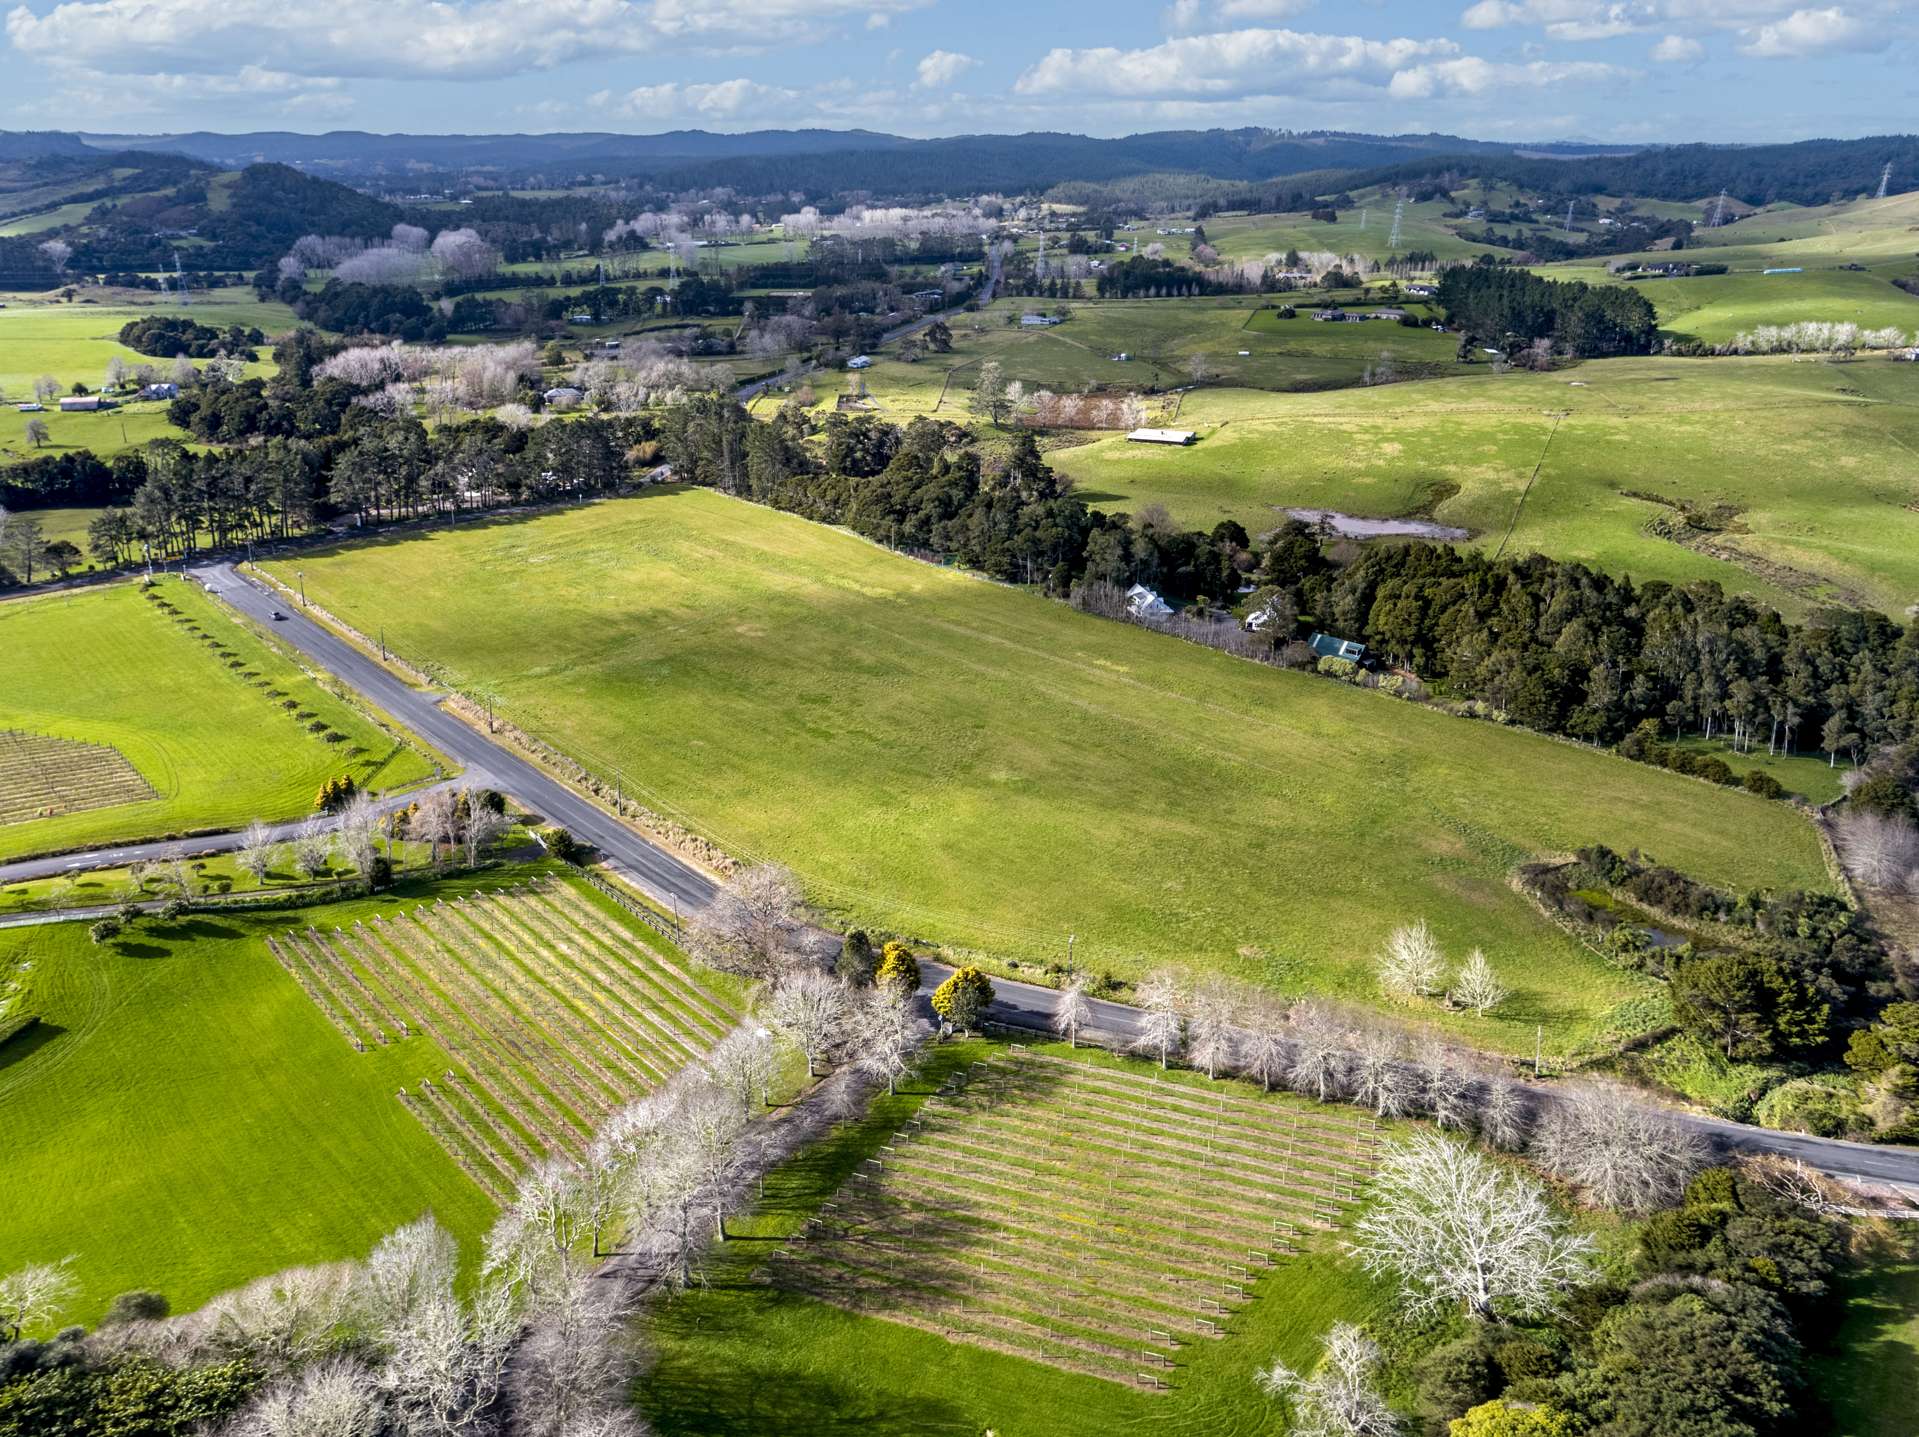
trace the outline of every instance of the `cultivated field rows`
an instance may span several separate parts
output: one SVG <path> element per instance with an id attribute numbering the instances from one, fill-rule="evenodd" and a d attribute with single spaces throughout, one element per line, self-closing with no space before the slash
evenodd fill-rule
<path id="1" fill-rule="evenodd" d="M 767 1280 L 841 1306 L 1085 1374 L 1160 1390 L 1176 1382 L 1184 1343 L 1225 1334 L 1234 1311 L 1252 1299 L 1255 1280 L 1295 1247 L 1304 1230 L 1334 1226 L 1371 1172 L 1377 1127 L 1369 1120 L 1173 1082 L 1013 1048 L 954 1077 L 828 1202 L 799 1239 L 768 1262 Z"/>
<path id="2" fill-rule="evenodd" d="M 151 786 L 119 751 L 107 745 L 87 743 L 16 730 L 0 730 L 0 824 L 151 799 L 156 796 Z"/>
<path id="3" fill-rule="evenodd" d="M 738 1014 L 676 964 L 598 909 L 571 885 L 556 880 L 421 905 L 406 913 L 330 930 L 292 930 L 268 942 L 273 954 L 345 1039 L 361 1052 L 427 1034 L 460 1066 L 423 1074 L 397 1096 L 477 1184 L 499 1202 L 510 1196 L 516 1176 L 546 1154 L 579 1155 L 604 1117 L 704 1055 L 740 1019 Z"/>

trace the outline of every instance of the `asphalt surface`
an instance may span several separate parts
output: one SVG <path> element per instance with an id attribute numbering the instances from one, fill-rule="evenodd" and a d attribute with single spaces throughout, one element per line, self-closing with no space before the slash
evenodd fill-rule
<path id="1" fill-rule="evenodd" d="M 560 826 L 598 850 L 612 868 L 661 903 L 692 913 L 708 905 L 717 889 L 713 880 L 694 866 L 655 845 L 506 744 L 493 740 L 440 706 L 441 695 L 412 687 L 353 645 L 303 615 L 297 603 L 243 577 L 231 563 L 217 563 L 187 571 L 221 601 L 250 618 L 373 705 L 411 729 L 464 768 L 463 785 L 497 788 L 549 824 Z"/>

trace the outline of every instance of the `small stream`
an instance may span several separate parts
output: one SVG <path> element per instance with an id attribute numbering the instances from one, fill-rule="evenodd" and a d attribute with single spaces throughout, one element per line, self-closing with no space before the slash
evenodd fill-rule
<path id="1" fill-rule="evenodd" d="M 1442 541 L 1458 541 L 1470 537 L 1468 530 L 1420 519 L 1371 519 L 1329 510 L 1305 508 L 1290 508 L 1285 511 L 1289 517 L 1314 525 L 1324 523 L 1340 536 L 1355 539 L 1386 537 L 1411 537 Z"/>

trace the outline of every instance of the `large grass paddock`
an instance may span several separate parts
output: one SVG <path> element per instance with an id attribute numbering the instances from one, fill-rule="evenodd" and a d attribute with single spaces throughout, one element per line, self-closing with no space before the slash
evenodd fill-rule
<path id="1" fill-rule="evenodd" d="M 200 829 L 240 827 L 254 818 L 289 818 L 309 810 L 321 782 L 348 772 L 364 785 L 385 789 L 426 778 L 432 766 L 422 754 L 329 692 L 189 582 L 166 580 L 153 589 L 179 612 L 166 614 L 134 582 L 0 603 L 0 654 L 6 655 L 6 679 L 0 686 L 0 728 L 113 747 L 153 789 L 154 797 L 103 807 L 65 808 L 0 825 L 0 858 Z M 324 734 L 308 731 L 313 722 L 327 725 Z"/>
<path id="2" fill-rule="evenodd" d="M 1078 961 L 1132 975 L 1165 958 L 1233 971 L 1279 988 L 1375 997 L 1369 959 L 1393 925 L 1426 914 L 1453 949 L 1481 943 L 1521 991 L 1504 1019 L 1474 1026 L 1491 1042 L 1529 1045 L 1535 1022 L 1566 1044 L 1637 987 L 1557 934 L 1506 883 L 1521 858 L 1593 842 L 1644 849 L 1706 879 L 1735 884 L 1825 882 L 1812 830 L 1789 809 L 1530 734 L 1478 725 L 1307 676 L 1276 672 L 885 552 L 850 535 L 708 492 L 668 490 L 563 512 L 302 556 L 308 594 L 359 626 L 384 622 L 388 643 L 734 852 L 792 864 L 825 914 L 1020 959 L 1062 959 L 1071 933 Z"/>
<path id="3" fill-rule="evenodd" d="M 1837 365 L 1813 359 L 1626 359 L 1589 362 L 1547 375 L 1514 372 L 1468 385 L 1445 379 L 1306 397 L 1214 389 L 1186 396 L 1179 422 L 1202 436 L 1190 450 L 1131 444 L 1118 436 L 1055 454 L 1052 461 L 1095 505 L 1130 510 L 1158 501 L 1184 524 L 1203 527 L 1234 517 L 1255 533 L 1274 527 L 1287 507 L 1328 508 L 1379 517 L 1419 512 L 1469 530 L 1484 548 L 1583 560 L 1610 572 L 1677 582 L 1709 577 L 1797 612 L 1824 600 L 1847 599 L 1899 614 L 1919 596 L 1919 383 L 1910 366 L 1875 357 Z M 1736 508 L 1733 524 L 1702 551 L 1646 532 L 1664 506 L 1647 496 Z"/>

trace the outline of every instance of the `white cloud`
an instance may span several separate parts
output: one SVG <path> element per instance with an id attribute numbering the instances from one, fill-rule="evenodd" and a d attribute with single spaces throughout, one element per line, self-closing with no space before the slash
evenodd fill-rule
<path id="1" fill-rule="evenodd" d="M 801 91 L 766 85 L 743 77 L 721 82 L 685 84 L 675 82 L 636 88 L 613 102 L 620 112 L 641 119 L 664 122 L 692 120 L 726 122 L 777 114 L 788 114 L 806 99 Z"/>
<path id="2" fill-rule="evenodd" d="M 1179 34 L 1289 19 L 1312 7 L 1313 0 L 1173 0 L 1164 13 L 1165 26 L 1169 32 Z"/>
<path id="3" fill-rule="evenodd" d="M 1796 58 L 1825 52 L 1878 50 L 1885 47 L 1888 39 L 1881 30 L 1838 6 L 1819 9 L 1801 9 L 1776 22 L 1762 25 L 1746 32 L 1746 41 L 1740 46 L 1741 54 L 1761 58 Z"/>
<path id="4" fill-rule="evenodd" d="M 1468 96 L 1519 88 L 1537 89 L 1568 83 L 1589 83 L 1621 78 L 1627 73 L 1617 67 L 1599 62 L 1561 62 L 1497 63 L 1474 57 L 1460 57 L 1411 67 L 1393 74 L 1388 91 L 1395 99 L 1423 99 L 1445 95 Z"/>
<path id="5" fill-rule="evenodd" d="M 1691 63 L 1703 57 L 1705 48 L 1700 42 L 1683 36 L 1667 34 L 1651 50 L 1651 60 L 1661 63 Z"/>
<path id="6" fill-rule="evenodd" d="M 1219 100 L 1257 94 L 1301 93 L 1348 85 L 1383 87 L 1399 71 L 1421 61 L 1457 55 L 1459 47 L 1449 40 L 1376 40 L 1271 29 L 1248 29 L 1174 38 L 1144 49 L 1052 49 L 1017 79 L 1014 89 L 1024 95 L 1096 95 Z"/>
<path id="7" fill-rule="evenodd" d="M 974 58 L 965 54 L 941 49 L 932 51 L 921 59 L 916 66 L 917 84 L 924 89 L 949 89 L 962 73 L 978 64 Z"/>
<path id="8" fill-rule="evenodd" d="M 870 31 L 884 30 L 890 26 L 892 19 L 891 14 L 884 12 L 875 12 L 868 15 L 864 27 Z"/>
<path id="9" fill-rule="evenodd" d="M 338 0 L 323 6 L 289 5 L 269 0 L 65 0 L 38 17 L 22 3 L 7 13 L 6 32 L 16 50 L 57 63 L 120 73 L 160 72 L 218 74 L 244 63 L 301 76 L 488 79 L 555 66 L 586 57 L 655 52 L 670 47 L 753 48 L 818 39 L 838 20 L 913 9 L 924 0 Z"/>

